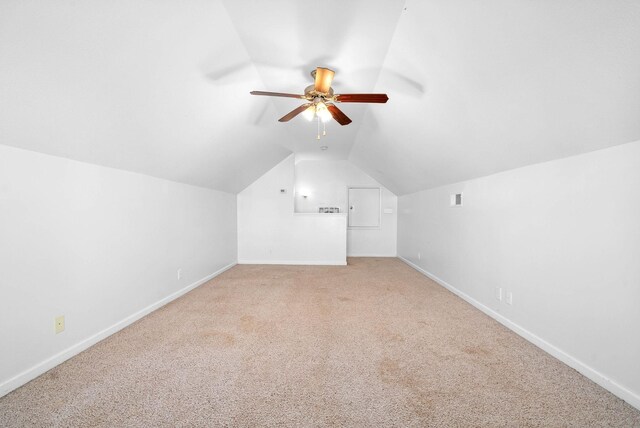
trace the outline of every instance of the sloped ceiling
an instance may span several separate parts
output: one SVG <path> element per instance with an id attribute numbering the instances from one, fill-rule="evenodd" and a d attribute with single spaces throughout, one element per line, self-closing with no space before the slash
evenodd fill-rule
<path id="1" fill-rule="evenodd" d="M 640 1 L 568 1 L 477 1 L 457 0 L 425 1 L 409 0 L 395 32 L 375 91 L 390 91 L 388 110 L 368 110 L 349 159 L 398 195 L 478 177 L 526 165 L 577 154 L 640 139 Z M 399 72 L 408 80 L 404 90 L 393 86 Z"/>
<path id="2" fill-rule="evenodd" d="M 543 161 L 640 139 L 640 2 L 616 0 L 581 1 L 363 0 L 354 1 L 334 0 L 86 1 L 4 1 L 0 3 L 0 143 L 236 193 L 294 151 L 299 159 L 349 159 L 398 195 Z M 320 65 L 336 69 L 335 92 L 388 92 L 391 101 L 385 105 L 341 104 L 354 123 L 344 128 L 330 122 L 326 137 L 316 141 L 316 125 L 299 117 L 284 125 L 276 120 L 299 104 L 296 100 L 249 96 L 253 89 L 299 93 L 312 82 L 308 72 Z"/>
<path id="3" fill-rule="evenodd" d="M 217 1 L 110 1 L 31 1 L 0 1 L 0 142 L 4 144 L 230 192 L 238 192 L 291 153 L 277 142 L 288 137 L 285 127 L 261 127 L 256 123 L 262 114 L 274 117 L 278 114 L 271 105 L 265 113 L 248 93 L 250 88 L 264 86 L 255 68 L 251 67 L 242 74 L 242 79 L 217 86 L 206 74 L 223 64 L 217 54 L 223 46 L 229 51 L 224 61 L 249 61 L 246 51 L 222 3 Z"/>

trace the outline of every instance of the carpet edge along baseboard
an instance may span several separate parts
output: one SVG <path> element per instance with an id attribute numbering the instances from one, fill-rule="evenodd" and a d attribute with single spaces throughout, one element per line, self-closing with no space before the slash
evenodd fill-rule
<path id="1" fill-rule="evenodd" d="M 20 387 L 99 342 L 121 330 L 149 314 L 219 275 L 238 264 L 237 262 L 233 262 L 195 282 L 181 289 L 176 291 L 165 297 L 128 316 L 112 325 L 94 334 L 59 352 L 37 364 L 0 383 L 0 397 L 1 397 Z"/>
<path id="2" fill-rule="evenodd" d="M 398 256 L 399 259 L 414 269 L 453 293 L 509 329 L 588 378 L 594 382 L 639 410 L 640 410 L 640 394 L 634 392 L 620 384 L 610 379 L 610 378 L 571 355 L 502 315 L 428 271 L 415 264 L 404 257 Z"/>

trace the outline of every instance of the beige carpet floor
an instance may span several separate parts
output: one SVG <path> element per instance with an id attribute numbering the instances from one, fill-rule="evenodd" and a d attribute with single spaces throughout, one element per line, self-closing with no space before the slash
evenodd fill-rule
<path id="1" fill-rule="evenodd" d="M 421 426 L 576 426 L 640 426 L 640 412 L 507 329 L 397 259 L 365 258 L 349 260 L 348 267 L 238 266 L 0 399 L 0 427 L 54 426 L 65 427 L 300 426 L 416 427 Z"/>

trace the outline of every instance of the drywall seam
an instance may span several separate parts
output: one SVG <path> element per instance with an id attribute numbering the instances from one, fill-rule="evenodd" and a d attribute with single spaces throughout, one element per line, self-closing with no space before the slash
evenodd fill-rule
<path id="1" fill-rule="evenodd" d="M 24 371 L 0 384 L 0 397 L 5 395 L 32 380 L 56 366 L 85 350 L 104 339 L 128 326 L 152 312 L 167 304 L 224 272 L 237 264 L 234 262 L 203 278 L 191 284 L 148 306 L 105 329 L 75 344 L 47 359 Z"/>
<path id="2" fill-rule="evenodd" d="M 347 262 L 337 261 L 322 261 L 314 260 L 310 261 L 298 260 L 243 260 L 238 260 L 238 264 L 257 265 L 262 265 L 260 264 L 269 265 L 322 265 L 343 266 L 347 265 Z"/>
<path id="3" fill-rule="evenodd" d="M 598 371 L 589 366 L 555 346 L 496 312 L 470 296 L 454 287 L 438 277 L 400 256 L 397 257 L 408 265 L 458 296 L 511 330 L 538 347 L 582 374 L 591 380 L 625 401 L 634 407 L 640 410 L 640 395 L 639 395 L 610 379 Z"/>

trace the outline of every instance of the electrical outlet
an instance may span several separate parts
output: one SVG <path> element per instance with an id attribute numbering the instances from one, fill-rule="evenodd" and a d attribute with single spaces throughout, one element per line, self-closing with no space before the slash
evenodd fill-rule
<path id="1" fill-rule="evenodd" d="M 496 287 L 495 290 L 495 296 L 497 300 L 502 301 L 502 296 L 503 298 L 502 292 L 502 288 L 500 287 Z"/>
<path id="2" fill-rule="evenodd" d="M 182 277 L 182 269 L 180 268 L 178 269 L 177 270 L 177 278 L 179 281 Z"/>
<path id="3" fill-rule="evenodd" d="M 506 293 L 506 302 L 508 305 L 512 305 L 513 303 L 513 295 L 511 291 L 510 291 Z"/>
<path id="4" fill-rule="evenodd" d="M 64 315 L 63 315 L 55 318 L 55 333 L 57 334 L 63 332 L 65 329 L 65 322 Z"/>

